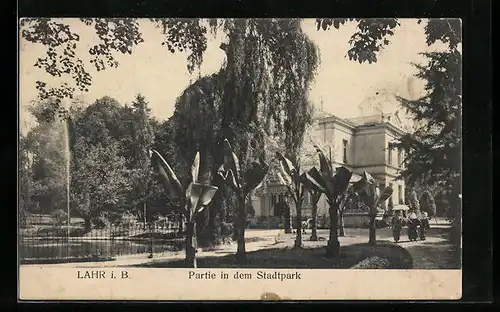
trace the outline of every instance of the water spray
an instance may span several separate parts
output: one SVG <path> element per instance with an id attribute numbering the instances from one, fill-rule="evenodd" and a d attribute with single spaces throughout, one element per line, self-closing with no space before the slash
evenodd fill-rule
<path id="1" fill-rule="evenodd" d="M 68 114 L 69 109 L 68 107 L 63 120 L 64 124 L 64 149 L 66 164 L 66 191 L 67 225 L 67 256 L 70 257 L 70 228 L 71 224 L 70 207 L 70 165 L 71 161 L 70 156 L 70 142 L 69 124 L 70 120 Z"/>

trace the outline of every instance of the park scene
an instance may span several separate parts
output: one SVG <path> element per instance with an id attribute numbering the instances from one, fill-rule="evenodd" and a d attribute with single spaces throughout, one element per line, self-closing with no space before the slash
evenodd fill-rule
<path id="1" fill-rule="evenodd" d="M 19 264 L 64 267 L 215 268 L 394 269 L 461 269 L 461 131 L 461 22 L 456 19 L 236 19 L 28 18 L 20 20 L 20 81 L 18 173 L 18 247 Z"/>

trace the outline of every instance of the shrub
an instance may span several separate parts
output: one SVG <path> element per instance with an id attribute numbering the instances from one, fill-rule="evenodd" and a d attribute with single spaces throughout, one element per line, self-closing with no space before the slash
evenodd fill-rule
<path id="1" fill-rule="evenodd" d="M 67 214 L 64 210 L 60 209 L 54 210 L 51 214 L 52 221 L 55 226 L 60 226 L 67 223 L 67 218 L 68 220 Z"/>
<path id="2" fill-rule="evenodd" d="M 420 204 L 421 210 L 427 212 L 429 217 L 432 217 L 436 215 L 437 209 L 435 200 L 430 191 L 426 190 L 422 193 L 420 200 Z"/>
<path id="3" fill-rule="evenodd" d="M 127 211 L 121 217 L 120 224 L 126 227 L 132 226 L 133 225 L 137 223 L 137 217 Z"/>
<path id="4" fill-rule="evenodd" d="M 250 218 L 249 224 L 249 228 L 256 228 L 258 224 L 258 220 L 256 218 L 252 218 L 251 220 Z"/>
<path id="5" fill-rule="evenodd" d="M 32 214 L 24 209 L 20 209 L 19 212 L 19 225 L 21 228 L 25 228 L 29 226 L 33 222 L 33 218 Z"/>
<path id="6" fill-rule="evenodd" d="M 111 224 L 111 222 L 106 215 L 102 214 L 99 215 L 99 216 L 94 219 L 94 224 L 95 228 L 99 229 L 109 227 Z"/>
<path id="7" fill-rule="evenodd" d="M 391 264 L 389 260 L 388 259 L 376 256 L 375 256 L 364 259 L 352 267 L 350 268 L 355 269 L 385 269 L 389 268 Z"/>
<path id="8" fill-rule="evenodd" d="M 234 227 L 232 223 L 228 223 L 224 222 L 222 224 L 221 231 L 221 235 L 226 237 L 231 236 L 234 232 Z"/>
<path id="9" fill-rule="evenodd" d="M 328 216 L 324 215 L 320 216 L 317 216 L 317 229 L 329 229 L 329 220 Z"/>

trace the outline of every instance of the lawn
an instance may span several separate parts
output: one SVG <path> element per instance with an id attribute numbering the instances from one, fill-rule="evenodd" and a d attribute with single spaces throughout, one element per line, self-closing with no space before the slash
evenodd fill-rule
<path id="1" fill-rule="evenodd" d="M 389 260 L 390 265 L 387 269 L 408 269 L 412 268 L 412 260 L 410 254 L 403 248 L 394 244 L 386 242 L 379 242 L 376 246 L 369 245 L 365 243 L 361 244 L 355 244 L 341 247 L 340 257 L 337 259 L 329 259 L 324 257 L 325 253 L 325 247 L 296 249 L 292 248 L 270 248 L 249 252 L 247 254 L 247 265 L 241 265 L 235 264 L 234 255 L 204 257 L 197 260 L 199 268 L 291 268 L 314 269 L 345 269 L 350 268 L 366 258 L 377 257 Z M 159 261 L 150 262 L 145 264 L 135 265 L 137 267 L 162 268 L 180 268 L 185 266 L 183 260 Z"/>

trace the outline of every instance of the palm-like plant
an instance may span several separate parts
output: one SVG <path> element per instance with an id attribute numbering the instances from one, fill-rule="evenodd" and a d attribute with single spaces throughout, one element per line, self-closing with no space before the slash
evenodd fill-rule
<path id="1" fill-rule="evenodd" d="M 322 194 L 325 193 L 325 189 L 321 185 L 317 185 L 311 182 L 311 179 L 306 177 L 304 185 L 311 197 L 311 203 L 312 207 L 311 216 L 312 220 L 311 222 L 312 232 L 310 240 L 313 241 L 318 241 L 317 230 L 317 215 L 318 207 L 317 205 Z M 316 181 L 316 180 L 321 178 L 321 174 L 315 166 L 306 173 L 311 177 Z"/>
<path id="2" fill-rule="evenodd" d="M 245 238 L 246 218 L 246 199 L 251 192 L 260 185 L 267 173 L 269 167 L 264 164 L 254 162 L 247 168 L 241 169 L 238 158 L 234 152 L 231 145 L 227 139 L 224 139 L 224 164 L 219 168 L 218 173 L 223 180 L 225 184 L 229 186 L 234 192 L 237 198 L 238 202 L 236 214 L 236 224 L 235 229 L 238 247 L 237 246 L 236 261 L 242 264 L 246 262 Z"/>
<path id="3" fill-rule="evenodd" d="M 200 154 L 197 152 L 191 168 L 192 182 L 185 188 L 184 188 L 170 166 L 157 150 L 151 150 L 151 163 L 155 169 L 163 185 L 168 197 L 174 200 L 179 200 L 184 208 L 183 212 L 187 221 L 186 236 L 186 266 L 195 268 L 197 267 L 196 256 L 196 248 L 197 244 L 196 237 L 196 218 L 205 208 L 210 203 L 218 188 L 206 183 L 200 183 L 199 179 L 200 161 Z"/>
<path id="4" fill-rule="evenodd" d="M 277 174 L 280 183 L 286 187 L 292 198 L 295 204 L 296 210 L 296 222 L 297 226 L 296 233 L 296 239 L 293 247 L 300 248 L 302 245 L 302 222 L 301 209 L 304 198 L 304 194 L 306 190 L 305 183 L 307 179 L 305 173 L 300 174 L 300 165 L 295 166 L 292 161 L 279 152 L 275 152 L 280 165 L 280 170 Z"/>
<path id="5" fill-rule="evenodd" d="M 369 207 L 369 215 L 370 219 L 369 230 L 369 244 L 376 244 L 376 226 L 375 222 L 377 214 L 377 209 L 381 203 L 385 202 L 388 198 L 392 195 L 393 191 L 392 187 L 386 186 L 381 190 L 378 182 L 367 172 L 363 172 L 362 178 L 357 182 L 353 184 L 354 191 L 358 194 L 361 201 Z"/>
<path id="6" fill-rule="evenodd" d="M 350 170 L 344 167 L 338 167 L 336 173 L 333 172 L 332 166 L 330 161 L 328 161 L 320 147 L 314 145 L 318 154 L 320 163 L 320 173 L 317 169 L 306 173 L 306 177 L 309 181 L 312 184 L 327 197 L 327 201 L 330 207 L 329 211 L 330 221 L 330 234 L 326 251 L 327 256 L 336 257 L 339 255 L 340 249 L 340 245 L 338 239 L 337 225 L 338 223 L 338 208 L 344 195 L 347 190 L 352 174 Z"/>

